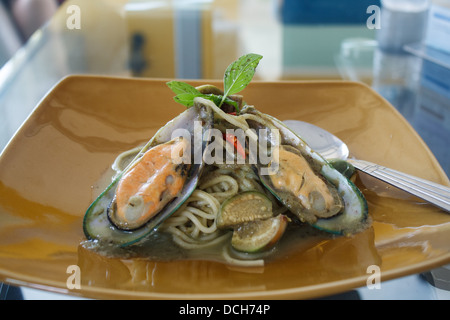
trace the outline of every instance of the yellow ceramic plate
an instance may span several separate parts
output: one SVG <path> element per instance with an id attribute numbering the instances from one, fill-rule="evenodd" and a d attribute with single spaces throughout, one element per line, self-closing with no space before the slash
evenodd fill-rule
<path id="1" fill-rule="evenodd" d="M 304 249 L 257 269 L 236 268 L 209 261 L 184 261 L 162 262 L 105 258 L 81 247 L 83 239 L 82 220 L 86 209 L 108 179 L 109 167 L 118 154 L 149 139 L 157 129 L 185 109 L 172 100 L 173 94 L 165 85 L 165 81 L 73 76 L 61 81 L 38 106 L 6 148 L 0 158 L 0 281 L 59 292 L 98 298 L 199 298 L 309 298 L 332 294 L 366 284 L 373 266 L 380 267 L 382 281 L 434 268 L 450 262 L 450 215 L 443 212 L 407 194 L 359 173 L 356 182 L 368 200 L 369 210 L 373 223 L 371 228 L 350 238 L 343 237 L 306 243 Z M 366 86 L 349 82 L 253 82 L 243 93 L 246 101 L 282 120 L 298 119 L 316 124 L 334 133 L 349 145 L 352 155 L 443 184 L 449 184 L 448 179 L 427 147 L 403 118 L 383 99 Z M 76 282 L 75 276 L 80 276 L 81 288 L 71 288 Z M 74 266 L 80 270 L 74 274 Z"/>

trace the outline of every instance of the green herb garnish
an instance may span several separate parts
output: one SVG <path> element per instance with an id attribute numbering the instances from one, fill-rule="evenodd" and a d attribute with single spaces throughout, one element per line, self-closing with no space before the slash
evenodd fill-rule
<path id="1" fill-rule="evenodd" d="M 229 65 L 225 72 L 224 77 L 224 96 L 219 106 L 224 102 L 226 97 L 237 93 L 244 89 L 251 81 L 255 73 L 257 65 L 258 65 L 263 56 L 256 54 L 251 53 L 241 57 L 233 63 Z"/>
<path id="2" fill-rule="evenodd" d="M 178 81 L 169 81 L 171 82 L 167 82 L 167 84 L 172 91 L 177 94 L 174 98 L 175 101 L 187 107 L 189 107 L 193 105 L 193 101 L 195 97 L 201 97 L 205 96 L 205 95 L 201 93 L 194 87 L 184 82 Z"/>
<path id="3" fill-rule="evenodd" d="M 234 106 L 238 115 L 239 111 L 237 103 L 229 98 L 228 97 L 241 91 L 249 84 L 253 77 L 257 66 L 262 58 L 261 55 L 251 53 L 241 57 L 228 66 L 224 75 L 224 95 L 203 94 L 194 87 L 184 82 L 178 81 L 171 81 L 166 83 L 169 87 L 176 95 L 174 98 L 175 101 L 187 107 L 191 107 L 193 105 L 195 97 L 200 97 L 211 100 L 220 107 L 224 103 L 226 103 Z"/>

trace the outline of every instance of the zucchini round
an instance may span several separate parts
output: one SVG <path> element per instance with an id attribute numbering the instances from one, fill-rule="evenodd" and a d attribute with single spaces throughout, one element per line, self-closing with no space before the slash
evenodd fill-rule
<path id="1" fill-rule="evenodd" d="M 271 218 L 273 216 L 272 209 L 272 201 L 265 195 L 257 191 L 247 191 L 236 195 L 224 201 L 220 209 L 220 211 L 217 217 L 216 222 L 217 227 L 221 229 L 232 228 L 244 223 L 258 220 Z"/>
<path id="2" fill-rule="evenodd" d="M 234 230 L 231 242 L 232 246 L 234 249 L 242 252 L 253 253 L 267 250 L 274 246 L 280 239 L 284 233 L 288 223 L 287 217 L 283 215 L 278 215 L 278 216 L 263 220 L 259 220 L 241 224 Z"/>

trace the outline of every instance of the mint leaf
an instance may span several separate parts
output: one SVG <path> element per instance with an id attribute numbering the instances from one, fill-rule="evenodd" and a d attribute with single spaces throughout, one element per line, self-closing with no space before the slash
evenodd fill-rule
<path id="1" fill-rule="evenodd" d="M 203 94 L 199 92 L 196 88 L 184 82 L 178 81 L 171 81 L 166 83 L 173 92 L 177 94 L 174 98 L 175 101 L 187 107 L 191 107 L 194 103 L 194 99 L 197 97 L 201 97 L 212 101 L 217 105 L 219 105 L 224 97 L 220 95 L 208 94 Z M 225 102 L 234 106 L 237 112 L 239 112 L 238 107 L 236 102 L 226 97 Z"/>
<path id="2" fill-rule="evenodd" d="M 177 94 L 174 98 L 175 101 L 187 107 L 191 107 L 192 106 L 194 102 L 193 102 L 195 97 L 203 96 L 203 94 L 198 91 L 195 87 L 184 82 L 178 81 L 171 81 L 166 83 L 171 90 L 175 93 Z"/>
<path id="3" fill-rule="evenodd" d="M 228 66 L 225 72 L 224 77 L 224 95 L 221 102 L 219 106 L 224 102 L 226 97 L 237 93 L 244 89 L 248 85 L 252 79 L 255 73 L 256 68 L 263 56 L 256 54 L 251 53 L 243 56 Z"/>
<path id="4" fill-rule="evenodd" d="M 196 88 L 191 85 L 190 85 L 187 83 L 179 81 L 171 81 L 166 83 L 173 92 L 177 94 L 189 93 L 194 94 L 201 94 Z"/>
<path id="5" fill-rule="evenodd" d="M 241 57 L 227 67 L 224 76 L 224 95 L 207 94 L 203 94 L 194 87 L 184 82 L 178 81 L 171 81 L 166 83 L 171 90 L 177 95 L 173 99 L 178 103 L 182 104 L 187 107 L 191 107 L 194 103 L 194 99 L 197 97 L 201 97 L 213 101 L 217 106 L 221 107 L 224 102 L 233 106 L 238 114 L 240 110 L 237 103 L 228 97 L 241 91 L 249 84 L 253 77 L 257 66 L 262 58 L 261 55 L 251 53 Z"/>
<path id="6" fill-rule="evenodd" d="M 202 94 L 200 93 L 196 94 L 188 93 L 181 93 L 177 95 L 174 98 L 175 101 L 187 107 L 191 107 L 194 103 L 194 101 L 195 97 L 202 96 Z"/>

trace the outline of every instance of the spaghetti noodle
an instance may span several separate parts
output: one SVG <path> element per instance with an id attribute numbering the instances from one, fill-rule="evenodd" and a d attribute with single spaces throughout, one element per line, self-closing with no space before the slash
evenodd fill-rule
<path id="1" fill-rule="evenodd" d="M 260 184 L 258 177 L 249 164 L 240 165 L 234 164 L 215 164 L 206 167 L 196 189 L 189 198 L 171 217 L 164 221 L 159 230 L 171 234 L 173 242 L 178 246 L 186 250 L 193 250 L 222 245 L 222 255 L 223 259 L 233 265 L 252 266 L 262 266 L 265 262 L 261 259 L 254 259 L 253 255 L 250 260 L 246 260 L 244 255 L 235 255 L 228 247 L 232 232 L 219 230 L 216 225 L 216 219 L 219 213 L 220 207 L 225 200 L 239 193 L 254 190 L 265 193 L 273 202 L 273 213 L 279 214 L 288 210 L 283 206 L 278 204 L 274 197 Z M 140 148 L 136 148 L 124 152 L 118 156 L 114 162 L 113 169 L 118 173 L 125 169 L 129 160 L 139 152 Z"/>

